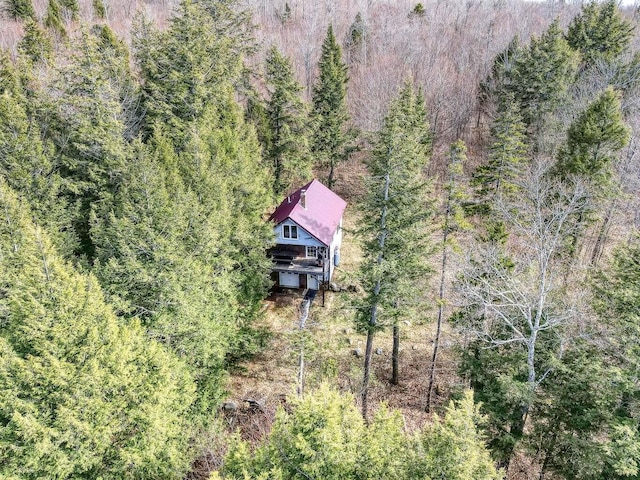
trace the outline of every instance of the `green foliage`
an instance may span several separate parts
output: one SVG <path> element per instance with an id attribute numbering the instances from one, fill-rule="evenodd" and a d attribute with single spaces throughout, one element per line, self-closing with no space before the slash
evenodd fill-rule
<path id="1" fill-rule="evenodd" d="M 48 0 L 47 9 L 46 14 L 44 20 L 44 25 L 63 37 L 66 36 L 66 29 L 64 25 L 60 3 L 56 0 Z"/>
<path id="2" fill-rule="evenodd" d="M 550 26 L 540 38 L 532 38 L 530 44 L 521 51 L 516 57 L 511 83 L 507 89 L 513 92 L 516 100 L 520 103 L 523 119 L 527 125 L 537 125 L 542 122 L 545 116 L 553 112 L 567 100 L 567 93 L 576 76 L 578 58 L 576 54 L 569 46 L 556 20 Z"/>
<path id="3" fill-rule="evenodd" d="M 498 202 L 518 194 L 518 182 L 522 180 L 523 171 L 528 161 L 528 150 L 526 142 L 526 129 L 518 105 L 512 93 L 506 91 L 499 101 L 498 113 L 491 130 L 492 136 L 492 143 L 489 150 L 489 158 L 487 163 L 478 167 L 473 174 L 470 184 L 475 188 L 473 201 L 467 203 L 465 207 L 468 213 L 479 215 L 484 237 L 497 242 L 504 242 L 506 238 L 506 233 L 493 212 Z"/>
<path id="4" fill-rule="evenodd" d="M 104 19 L 106 15 L 106 9 L 103 0 L 93 0 L 92 3 L 93 9 L 96 16 L 101 19 Z"/>
<path id="5" fill-rule="evenodd" d="M 337 42 L 333 32 L 333 28 L 330 24 L 322 46 L 321 56 L 318 64 L 319 76 L 313 88 L 312 103 L 312 118 L 314 131 L 312 145 L 312 150 L 319 165 L 329 169 L 327 182 L 328 188 L 333 188 L 335 181 L 335 169 L 338 164 L 345 161 L 355 149 L 356 131 L 348 125 L 350 118 L 347 107 L 346 99 L 348 78 L 347 67 L 343 61 L 341 49 Z"/>
<path id="6" fill-rule="evenodd" d="M 74 20 L 78 20 L 79 9 L 79 5 L 78 0 L 61 0 L 60 3 L 63 9 L 63 12 L 69 17 Z"/>
<path id="7" fill-rule="evenodd" d="M 566 147 L 559 152 L 556 168 L 556 174 L 564 178 L 572 176 L 582 177 L 601 190 L 607 185 L 613 172 L 613 165 L 619 153 L 628 143 L 630 136 L 629 128 L 624 124 L 621 110 L 620 95 L 609 86 L 575 120 L 568 130 Z"/>
<path id="8" fill-rule="evenodd" d="M 355 408 L 353 398 L 347 395 L 343 396 L 325 385 L 317 392 L 295 402 L 291 413 L 286 413 L 283 409 L 279 410 L 267 441 L 255 451 L 251 459 L 246 455 L 247 447 L 242 443 L 232 447 L 225 462 L 225 473 L 240 476 L 246 473 L 252 478 L 268 472 L 268 478 L 296 479 L 308 478 L 343 479 L 352 478 L 354 472 L 359 466 L 359 450 L 365 431 L 364 422 Z"/>
<path id="9" fill-rule="evenodd" d="M 367 25 L 361 13 L 358 12 L 346 35 L 345 42 L 345 51 L 347 55 L 347 60 L 349 64 L 362 61 L 366 61 L 367 37 L 368 36 Z"/>
<path id="10" fill-rule="evenodd" d="M 465 144 L 462 140 L 458 140 L 451 145 L 450 150 L 450 163 L 448 169 L 448 179 L 444 186 L 447 199 L 444 212 L 445 220 L 443 224 L 443 232 L 445 239 L 449 234 L 469 229 L 470 225 L 466 217 L 465 206 L 468 198 L 464 188 L 463 178 L 464 172 L 464 166 L 467 161 L 467 148 Z M 449 238 L 448 242 L 452 242 L 452 238 Z"/>
<path id="11" fill-rule="evenodd" d="M 405 433 L 400 414 L 381 405 L 370 423 L 366 425 L 357 411 L 352 396 L 340 394 L 323 384 L 319 390 L 293 402 L 289 407 L 290 412 L 280 409 L 268 438 L 252 454 L 247 443 L 237 440 L 232 444 L 224 463 L 223 478 L 252 479 L 276 479 L 287 480 L 312 478 L 373 480 L 382 478 L 392 480 L 415 478 L 445 478 L 455 480 L 489 480 L 502 478 L 493 465 L 477 428 L 480 417 L 469 392 L 460 402 L 449 406 L 443 420 L 435 419 L 435 423 L 416 436 Z M 217 473 L 211 478 L 221 478 Z"/>
<path id="12" fill-rule="evenodd" d="M 69 204 L 75 206 L 74 230 L 80 241 L 80 249 L 75 253 L 91 260 L 95 254 L 90 235 L 90 221 L 91 211 L 96 202 L 107 200 L 114 192 L 121 179 L 125 163 L 125 126 L 122 111 L 121 94 L 123 78 L 118 74 L 126 58 L 117 57 L 104 48 L 97 38 L 85 31 L 70 47 L 74 49 L 69 55 L 69 63 L 58 68 L 50 85 L 41 115 L 47 119 L 46 137 L 55 145 L 55 154 L 58 159 L 58 170 L 65 181 L 64 195 Z"/>
<path id="13" fill-rule="evenodd" d="M 229 359 L 243 355 L 252 348 L 250 327 L 258 312 L 268 281 L 268 262 L 264 253 L 272 236 L 272 230 L 262 217 L 270 199 L 265 176 L 259 172 L 259 151 L 253 131 L 242 121 L 241 112 L 229 95 L 229 104 L 220 112 L 212 110 L 205 115 L 201 124 L 194 124 L 183 153 L 175 154 L 175 147 L 159 127 L 152 139 L 152 150 L 137 142 L 133 144 L 127 168 L 112 205 L 98 211 L 92 227 L 92 236 L 100 263 L 96 269 L 101 282 L 123 312 L 140 316 L 152 336 L 169 345 L 191 365 L 198 387 L 197 421 L 208 422 L 222 395 L 225 368 Z"/>
<path id="14" fill-rule="evenodd" d="M 415 295 L 416 281 L 424 278 L 429 269 L 424 260 L 431 248 L 424 234 L 433 212 L 426 206 L 428 187 L 421 172 L 428 162 L 430 143 L 425 107 L 421 95 L 415 93 L 412 85 L 407 82 L 392 103 L 382 129 L 378 135 L 371 158 L 367 164 L 370 176 L 367 181 L 368 193 L 363 205 L 364 217 L 359 233 L 363 237 L 365 260 L 362 265 L 361 277 L 367 296 L 359 310 L 357 324 L 361 330 L 378 329 L 385 320 L 393 322 L 406 311 Z M 372 310 L 379 311 L 378 319 L 372 324 Z"/>
<path id="15" fill-rule="evenodd" d="M 51 151 L 41 142 L 39 130 L 29 118 L 22 104 L 25 98 L 11 94 L 7 91 L 0 96 L 0 175 L 10 187 L 21 194 L 32 205 L 32 212 L 38 223 L 47 229 L 59 252 L 66 256 L 70 254 L 78 244 L 70 228 L 72 218 L 65 200 L 60 197 L 63 185 L 62 179 L 56 171 L 56 164 L 50 159 Z"/>
<path id="16" fill-rule="evenodd" d="M 183 148 L 189 122 L 200 120 L 209 106 L 217 107 L 226 102 L 227 87 L 237 79 L 240 73 L 242 57 L 232 48 L 235 44 L 232 38 L 219 32 L 214 19 L 202 4 L 184 0 L 179 5 L 176 16 L 172 17 L 169 27 L 165 32 L 158 32 L 140 17 L 136 19 L 133 31 L 133 48 L 143 81 L 143 103 L 146 113 L 145 120 L 146 134 L 150 135 L 156 123 L 167 125 L 178 148 Z"/>
<path id="17" fill-rule="evenodd" d="M 34 8 L 31 0 L 3 0 L 3 5 L 1 11 L 9 18 L 15 20 L 28 20 L 35 21 L 36 17 Z"/>
<path id="18" fill-rule="evenodd" d="M 634 28 L 630 22 L 622 17 L 615 0 L 608 0 L 602 3 L 591 1 L 583 5 L 580 14 L 574 18 L 568 28 L 566 38 L 571 48 L 580 52 L 583 64 L 588 67 L 593 65 L 600 61 L 612 62 L 628 50 L 633 34 Z"/>
<path id="19" fill-rule="evenodd" d="M 485 447 L 483 438 L 476 426 L 483 421 L 478 408 L 473 401 L 473 395 L 472 391 L 467 391 L 459 401 L 450 403 L 442 420 L 436 417 L 434 424 L 426 428 L 420 437 L 419 453 L 414 459 L 412 475 L 404 478 L 441 478 L 449 480 L 497 480 L 503 478 L 502 472 L 497 471 L 488 452 Z"/>
<path id="20" fill-rule="evenodd" d="M 20 95 L 22 91 L 20 83 L 20 76 L 15 67 L 7 51 L 0 49 L 0 94 L 8 93 L 14 95 Z"/>
<path id="21" fill-rule="evenodd" d="M 45 232 L 31 222 L 24 200 L 18 198 L 0 179 L 0 207 L 3 211 L 0 234 L 0 412 L 0 475 L 4 478 L 182 478 L 190 459 L 188 443 L 190 428 L 184 417 L 193 400 L 193 385 L 188 372 L 180 361 L 147 337 L 134 320 L 128 328 L 121 325 L 104 299 L 94 277 L 77 273 L 56 255 Z"/>
<path id="22" fill-rule="evenodd" d="M 417 3 L 413 9 L 412 8 L 411 14 L 415 16 L 421 17 L 425 15 L 425 9 L 422 3 Z"/>
<path id="23" fill-rule="evenodd" d="M 41 29 L 38 23 L 34 21 L 27 21 L 24 27 L 25 32 L 23 37 L 18 44 L 18 50 L 22 56 L 24 56 L 34 63 L 49 63 L 53 56 L 53 43 L 47 32 Z"/>
<path id="24" fill-rule="evenodd" d="M 271 94 L 266 106 L 266 113 L 269 128 L 268 143 L 265 143 L 264 156 L 272 171 L 274 179 L 273 190 L 277 197 L 291 192 L 295 187 L 305 183 L 311 176 L 311 159 L 307 127 L 307 107 L 299 96 L 302 89 L 294 77 L 291 61 L 280 53 L 276 48 L 272 47 L 268 53 L 266 61 L 266 82 Z"/>
<path id="25" fill-rule="evenodd" d="M 479 166 L 474 173 L 471 183 L 476 189 L 475 195 L 477 200 L 474 209 L 480 213 L 490 213 L 494 201 L 502 196 L 517 195 L 517 181 L 521 179 L 528 157 L 525 128 L 518 106 L 512 94 L 508 93 L 500 99 L 498 113 L 491 130 L 493 140 L 489 150 L 489 158 L 487 164 Z"/>

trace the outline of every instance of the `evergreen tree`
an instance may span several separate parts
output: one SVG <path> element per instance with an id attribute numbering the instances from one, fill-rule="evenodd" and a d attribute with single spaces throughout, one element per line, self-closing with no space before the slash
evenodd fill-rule
<path id="1" fill-rule="evenodd" d="M 58 0 L 48 0 L 47 8 L 46 13 L 44 20 L 44 25 L 63 37 L 66 36 L 66 28 L 65 28 L 60 4 L 59 4 Z"/>
<path id="2" fill-rule="evenodd" d="M 527 153 L 525 126 L 521 117 L 518 106 L 512 94 L 507 93 L 500 101 L 497 117 L 491 129 L 492 143 L 489 149 L 489 156 L 487 164 L 479 167 L 475 170 L 471 184 L 476 187 L 476 195 L 480 203 L 479 210 L 487 212 L 491 210 L 490 204 L 492 200 L 499 196 L 516 194 L 517 188 L 517 182 L 520 178 L 527 161 Z"/>
<path id="3" fill-rule="evenodd" d="M 612 168 L 618 154 L 628 143 L 630 134 L 629 129 L 624 123 L 621 110 L 620 95 L 609 87 L 577 117 L 568 130 L 566 146 L 559 152 L 555 173 L 564 179 L 572 175 L 582 177 L 587 180 L 602 193 L 613 173 Z"/>
<path id="4" fill-rule="evenodd" d="M 596 318 L 583 329 L 581 338 L 567 346 L 566 352 L 556 370 L 550 377 L 544 399 L 536 410 L 536 430 L 531 438 L 532 448 L 543 453 L 543 472 L 553 471 L 567 478 L 585 479 L 598 478 L 618 479 L 636 478 L 640 472 L 640 445 L 637 385 L 637 373 L 640 366 L 640 352 L 637 341 L 640 330 L 640 241 L 636 232 L 626 243 L 615 250 L 610 266 L 595 273 L 590 281 Z"/>
<path id="5" fill-rule="evenodd" d="M 55 154 L 59 160 L 58 170 L 65 181 L 65 198 L 75 209 L 74 229 L 80 241 L 80 247 L 76 254 L 92 261 L 95 251 L 90 236 L 90 223 L 91 211 L 97 202 L 108 201 L 120 182 L 125 162 L 125 132 L 120 95 L 121 88 L 120 79 L 114 79 L 113 72 L 123 60 L 106 53 L 93 35 L 85 32 L 72 44 L 73 52 L 69 54 L 69 63 L 58 69 L 48 90 L 46 102 L 40 114 L 47 123 L 46 136 L 55 145 Z"/>
<path id="6" fill-rule="evenodd" d="M 178 148 L 183 148 L 189 122 L 200 120 L 209 105 L 217 106 L 226 101 L 227 86 L 233 83 L 239 77 L 241 69 L 241 57 L 232 48 L 234 41 L 219 32 L 214 20 L 204 7 L 189 0 L 182 0 L 174 17 L 170 21 L 169 28 L 164 32 L 158 32 L 141 18 L 137 18 L 133 33 L 133 48 L 142 78 L 143 105 L 146 112 L 145 121 L 145 131 L 148 136 L 156 123 L 167 124 Z"/>
<path id="7" fill-rule="evenodd" d="M 152 338 L 168 345 L 189 364 L 197 387 L 197 399 L 192 412 L 193 425 L 206 425 L 221 396 L 225 359 L 234 332 L 234 316 L 238 313 L 228 272 L 217 273 L 218 264 L 207 263 L 208 258 L 199 258 L 196 254 L 203 233 L 205 218 L 195 193 L 183 187 L 177 173 L 169 170 L 176 167 L 178 159 L 174 158 L 173 147 L 164 148 L 159 136 L 155 155 L 139 142 L 132 144 L 129 166 L 109 212 L 98 211 L 92 227 L 92 239 L 97 247 L 98 264 L 94 269 L 112 303 L 118 307 L 121 315 L 138 317 Z M 214 231 L 208 230 L 211 243 L 219 240 Z"/>
<path id="8" fill-rule="evenodd" d="M 602 3 L 591 1 L 583 5 L 580 14 L 575 17 L 569 26 L 566 38 L 571 48 L 580 52 L 584 66 L 587 67 L 592 66 L 599 61 L 611 62 L 615 60 L 628 49 L 633 35 L 633 27 L 631 23 L 623 18 L 618 8 L 616 0 L 608 0 Z"/>
<path id="9" fill-rule="evenodd" d="M 401 480 L 412 478 L 444 478 L 454 480 L 497 480 L 501 477 L 493 465 L 477 427 L 480 417 L 469 392 L 461 400 L 449 406 L 443 420 L 436 418 L 436 422 L 417 435 L 405 434 L 399 413 L 382 406 L 376 413 L 370 423 L 366 424 L 358 414 L 352 396 L 340 394 L 324 385 L 302 399 L 293 400 L 287 411 L 278 409 L 275 422 L 267 439 L 251 454 L 247 443 L 235 439 L 225 459 L 222 475 L 214 472 L 212 479 L 229 478 L 299 480 L 311 478 L 372 480 L 377 479 Z"/>
<path id="10" fill-rule="evenodd" d="M 13 20 L 30 20 L 35 21 L 36 17 L 34 8 L 31 0 L 3 0 L 2 12 L 9 18 Z"/>
<path id="11" fill-rule="evenodd" d="M 272 228 L 262 219 L 270 200 L 266 177 L 259 170 L 259 149 L 252 129 L 243 123 L 240 109 L 228 91 L 228 105 L 220 112 L 211 108 L 199 123 L 192 126 L 182 153 L 176 154 L 174 144 L 159 126 L 151 140 L 153 151 L 136 142 L 111 210 L 99 210 L 92 231 L 100 262 L 97 272 L 104 287 L 125 313 L 139 315 L 152 336 L 165 342 L 182 355 L 191 364 L 198 387 L 197 422 L 209 423 L 221 397 L 227 362 L 250 352 L 252 345 L 252 322 L 258 314 L 268 283 L 268 261 L 264 253 L 272 237 Z"/>
<path id="12" fill-rule="evenodd" d="M 104 4 L 102 0 L 93 0 L 92 4 L 94 12 L 97 17 L 101 19 L 104 19 L 106 15 L 106 9 Z"/>
<path id="13" fill-rule="evenodd" d="M 387 324 L 394 325 L 393 382 L 397 382 L 398 321 L 410 307 L 410 299 L 415 299 L 415 289 L 428 270 L 425 260 L 429 248 L 425 238 L 426 223 L 431 214 L 426 206 L 427 188 L 421 172 L 428 160 L 429 142 L 427 136 L 426 112 L 421 96 L 414 93 L 412 85 L 407 83 L 392 103 L 369 162 L 368 194 L 364 204 L 363 226 L 359 232 L 363 239 L 365 259 L 360 274 L 366 294 L 356 320 L 359 329 L 367 333 L 363 386 L 363 416 L 367 414 L 367 396 L 374 334 Z"/>
<path id="14" fill-rule="evenodd" d="M 70 227 L 72 218 L 69 206 L 61 195 L 63 182 L 56 170 L 56 164 L 50 158 L 50 149 L 46 147 L 41 140 L 39 130 L 29 118 L 22 105 L 24 101 L 24 97 L 6 92 L 0 95 L 0 175 L 8 185 L 31 204 L 33 215 L 39 224 L 47 229 L 59 252 L 66 256 L 70 256 L 77 246 L 76 238 Z"/>
<path id="15" fill-rule="evenodd" d="M 577 70 L 577 55 L 569 46 L 556 20 L 549 27 L 545 33 L 539 38 L 532 38 L 528 47 L 516 57 L 514 70 L 509 90 L 513 92 L 516 100 L 520 103 L 524 121 L 527 125 L 540 128 L 545 116 L 552 113 L 566 102 L 568 89 L 574 81 Z"/>
<path id="16" fill-rule="evenodd" d="M 3 213 L 0 225 L 0 351 L 0 475 L 4 478 L 182 478 L 190 462 L 189 444 L 190 426 L 184 420 L 193 400 L 193 384 L 182 362 L 146 337 L 135 321 L 125 328 L 118 322 L 110 306 L 106 304 L 95 278 L 78 273 L 58 258 L 44 231 L 32 223 L 23 198 L 19 199 L 0 178 L 0 208 Z"/>
<path id="17" fill-rule="evenodd" d="M 24 26 L 25 32 L 23 37 L 18 44 L 18 50 L 22 56 L 28 58 L 31 62 L 36 63 L 42 62 L 49 63 L 53 56 L 53 43 L 46 31 L 42 30 L 36 21 L 27 21 Z"/>
<path id="18" fill-rule="evenodd" d="M 290 60 L 283 55 L 273 46 L 269 51 L 266 62 L 266 81 L 270 89 L 270 97 L 266 106 L 266 113 L 270 127 L 269 143 L 265 145 L 264 155 L 273 172 L 274 182 L 273 190 L 278 197 L 291 191 L 294 186 L 304 184 L 311 175 L 311 160 L 306 128 L 306 107 L 299 95 L 302 89 L 294 77 Z"/>
<path id="19" fill-rule="evenodd" d="M 515 36 L 504 51 L 500 52 L 494 59 L 490 74 L 480 84 L 480 102 L 483 109 L 486 113 L 497 104 L 498 99 L 503 98 L 508 91 L 511 91 L 513 83 L 515 79 L 515 71 L 518 58 L 523 55 L 525 49 L 520 43 L 519 37 Z"/>
<path id="20" fill-rule="evenodd" d="M 478 424 L 482 423 L 483 419 L 478 407 L 474 404 L 472 391 L 466 391 L 458 402 L 450 402 L 443 419 L 435 418 L 435 422 L 421 434 L 418 452 L 411 470 L 411 475 L 403 478 L 438 478 L 456 480 L 472 479 L 477 480 L 497 480 L 503 478 L 502 472 L 496 470 L 490 455 L 485 446 L 483 437 L 478 430 Z"/>
<path id="21" fill-rule="evenodd" d="M 313 88 L 312 105 L 312 119 L 314 123 L 314 132 L 312 146 L 312 150 L 320 166 L 328 168 L 327 186 L 333 189 L 335 182 L 335 169 L 338 164 L 345 161 L 355 149 L 356 132 L 349 125 L 349 115 L 346 101 L 348 77 L 347 68 L 342 59 L 341 49 L 337 42 L 333 32 L 333 27 L 330 25 L 322 45 L 322 51 L 318 66 L 319 76 Z"/>
<path id="22" fill-rule="evenodd" d="M 475 188 L 474 199 L 466 205 L 467 212 L 478 215 L 480 221 L 478 226 L 484 239 L 496 242 L 505 242 L 507 235 L 504 226 L 500 222 L 493 211 L 498 202 L 518 194 L 518 185 L 521 181 L 528 161 L 528 151 L 526 141 L 526 128 L 521 116 L 518 104 L 510 92 L 505 92 L 499 101 L 498 113 L 491 130 L 492 138 L 492 143 L 489 149 L 489 157 L 487 163 L 478 167 L 473 174 L 470 184 Z"/>
<path id="23" fill-rule="evenodd" d="M 8 93 L 14 95 L 19 95 L 23 93 L 20 82 L 20 76 L 15 67 L 7 51 L 0 49 L 0 94 Z"/>
<path id="24" fill-rule="evenodd" d="M 347 57 L 347 63 L 351 64 L 359 62 L 367 63 L 367 26 L 360 12 L 358 12 L 347 33 L 345 41 L 345 50 Z"/>
<path id="25" fill-rule="evenodd" d="M 74 20 L 78 19 L 79 10 L 79 5 L 78 0 L 61 0 L 60 5 L 62 6 L 67 17 L 69 17 Z"/>

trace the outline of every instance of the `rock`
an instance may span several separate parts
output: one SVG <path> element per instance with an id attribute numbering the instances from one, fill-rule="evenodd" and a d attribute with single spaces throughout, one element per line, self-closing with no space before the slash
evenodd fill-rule
<path id="1" fill-rule="evenodd" d="M 347 342 L 349 346 L 352 346 L 354 342 L 353 341 L 351 338 L 347 338 Z"/>
<path id="2" fill-rule="evenodd" d="M 362 356 L 362 350 L 359 348 L 357 348 L 352 350 L 352 355 L 356 356 L 357 358 L 361 358 Z"/>
<path id="3" fill-rule="evenodd" d="M 331 282 L 330 281 L 329 288 L 332 292 L 340 292 L 341 289 L 340 288 L 337 283 Z"/>
<path id="4" fill-rule="evenodd" d="M 383 350 L 381 348 L 377 348 L 375 351 L 376 356 L 377 355 L 381 355 L 383 354 Z"/>
<path id="5" fill-rule="evenodd" d="M 248 405 L 250 410 L 255 412 L 256 411 L 264 412 L 263 406 L 261 401 L 249 398 L 245 398 L 243 402 L 247 402 Z"/>
<path id="6" fill-rule="evenodd" d="M 418 350 L 418 347 L 416 345 L 412 345 L 412 350 Z"/>
<path id="7" fill-rule="evenodd" d="M 407 326 L 411 326 L 411 323 L 408 321 L 406 320 L 402 322 L 403 324 Z"/>
<path id="8" fill-rule="evenodd" d="M 226 401 L 228 402 L 224 402 L 222 407 L 224 411 L 229 413 L 236 412 L 238 409 L 238 405 L 236 402 L 232 401 Z"/>
<path id="9" fill-rule="evenodd" d="M 344 328 L 342 331 L 343 334 L 347 334 L 349 333 L 349 329 L 348 328 Z"/>

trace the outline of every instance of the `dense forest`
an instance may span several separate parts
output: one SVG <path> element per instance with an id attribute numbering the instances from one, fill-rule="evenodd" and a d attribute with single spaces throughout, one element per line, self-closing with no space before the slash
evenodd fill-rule
<path id="1" fill-rule="evenodd" d="M 0 0 L 0 479 L 640 479 L 640 10 L 617 2 L 525 2 L 520 0 Z M 298 294 L 287 305 L 269 300 L 271 262 L 265 252 L 274 242 L 273 226 L 267 220 L 279 201 L 315 176 L 349 202 L 345 229 L 348 248 L 325 306 L 314 304 L 310 328 L 296 330 Z M 262 387 L 277 393 L 269 399 L 248 398 L 243 382 L 254 382 L 258 370 Z M 303 391 L 302 371 L 294 371 L 299 352 L 309 362 Z M 283 385 L 263 387 L 280 374 Z"/>

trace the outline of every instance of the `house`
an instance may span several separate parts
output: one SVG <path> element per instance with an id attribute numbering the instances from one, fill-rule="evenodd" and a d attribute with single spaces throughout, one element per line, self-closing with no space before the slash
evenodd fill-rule
<path id="1" fill-rule="evenodd" d="M 317 180 L 313 180 L 285 198 L 270 217 L 270 221 L 275 222 L 274 231 L 277 244 L 268 252 L 273 260 L 272 277 L 276 285 L 282 287 L 318 290 L 324 282 L 329 282 L 339 261 L 339 254 L 342 238 L 342 221 L 343 213 L 347 205 L 345 201 Z"/>

